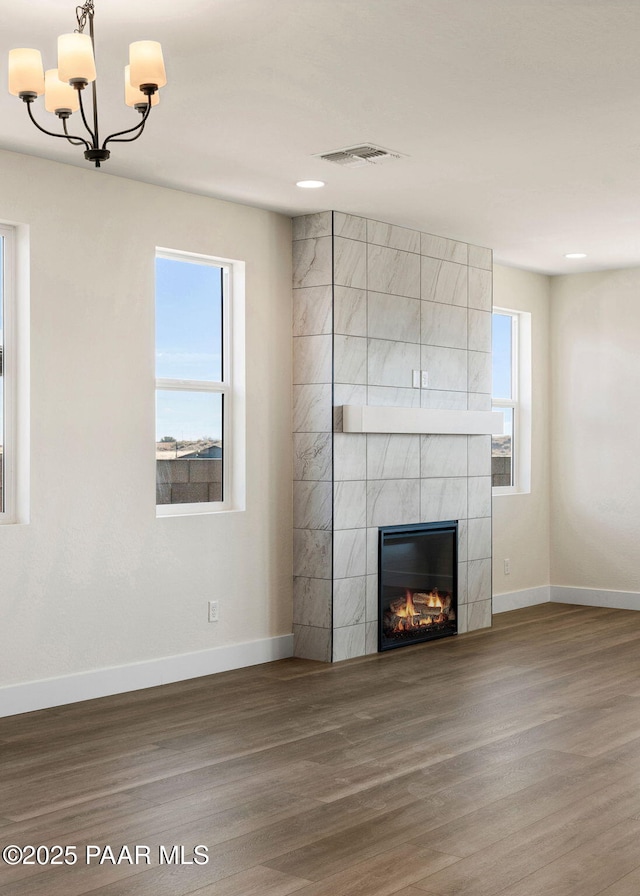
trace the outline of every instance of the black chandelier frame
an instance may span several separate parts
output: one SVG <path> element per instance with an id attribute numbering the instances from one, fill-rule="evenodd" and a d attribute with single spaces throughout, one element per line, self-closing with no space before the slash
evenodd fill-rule
<path id="1" fill-rule="evenodd" d="M 53 137 L 65 139 L 74 146 L 85 146 L 84 156 L 86 160 L 94 162 L 97 168 L 111 156 L 106 146 L 110 143 L 133 142 L 139 138 L 143 132 L 151 110 L 153 96 L 158 89 L 157 84 L 142 84 L 139 89 L 147 98 L 147 103 L 136 103 L 135 108 L 142 116 L 141 121 L 133 127 L 109 135 L 100 146 L 96 80 L 92 81 L 92 95 L 93 129 L 88 123 L 83 101 L 83 91 L 88 83 L 86 79 L 74 79 L 69 83 L 77 92 L 82 120 L 90 139 L 68 133 L 67 122 L 72 113 L 70 109 L 58 109 L 55 113 L 61 120 L 64 133 L 55 133 L 43 127 L 36 121 L 31 107 L 38 95 L 32 91 L 19 94 L 27 106 L 28 114 L 34 125 L 42 132 Z M 82 6 L 76 7 L 76 17 L 78 26 L 74 32 L 83 34 L 88 21 L 90 35 L 95 60 L 94 15 L 94 0 L 87 0 Z M 127 133 L 134 136 L 126 137 Z"/>

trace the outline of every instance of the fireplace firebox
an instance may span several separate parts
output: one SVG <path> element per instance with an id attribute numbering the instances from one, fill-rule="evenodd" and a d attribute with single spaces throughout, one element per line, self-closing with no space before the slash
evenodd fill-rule
<path id="1" fill-rule="evenodd" d="M 379 650 L 382 651 L 455 634 L 457 630 L 456 614 L 457 606 L 457 520 L 380 528 L 378 560 L 379 584 Z"/>

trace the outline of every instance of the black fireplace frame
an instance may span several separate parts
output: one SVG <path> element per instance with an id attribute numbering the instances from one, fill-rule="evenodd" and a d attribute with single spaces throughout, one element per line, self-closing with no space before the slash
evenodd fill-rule
<path id="1" fill-rule="evenodd" d="M 453 520 L 444 521 L 379 527 L 378 546 L 378 651 L 382 652 L 441 638 L 456 635 L 458 630 L 458 520 Z M 386 536 L 390 537 L 420 533 L 429 531 L 450 532 L 454 533 L 453 547 L 452 593 L 455 607 L 455 630 L 427 632 L 422 636 L 417 636 L 405 642 L 387 643 L 383 631 L 383 573 L 382 564 L 384 540 Z"/>

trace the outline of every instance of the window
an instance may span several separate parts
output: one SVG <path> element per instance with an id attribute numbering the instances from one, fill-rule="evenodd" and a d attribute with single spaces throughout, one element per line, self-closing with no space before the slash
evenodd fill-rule
<path id="1" fill-rule="evenodd" d="M 503 433 L 492 436 L 492 483 L 495 494 L 530 492 L 531 344 L 531 317 L 529 313 L 494 308 L 492 323 L 492 410 L 502 412 L 504 424 Z"/>
<path id="2" fill-rule="evenodd" d="M 232 314 L 232 288 L 240 294 L 239 263 L 159 249 L 156 254 L 156 500 L 159 515 L 230 509 L 238 504 L 233 481 L 234 453 L 231 447 L 237 386 L 232 355 L 232 327 L 241 326 L 241 314 Z"/>
<path id="3" fill-rule="evenodd" d="M 12 228 L 0 225 L 0 522 L 12 522 L 15 503 L 15 480 L 14 476 L 15 460 L 15 428 L 14 424 L 15 402 L 14 398 L 15 380 L 15 367 L 13 355 L 15 344 L 13 336 L 14 295 L 13 284 L 14 252 L 14 232 Z"/>

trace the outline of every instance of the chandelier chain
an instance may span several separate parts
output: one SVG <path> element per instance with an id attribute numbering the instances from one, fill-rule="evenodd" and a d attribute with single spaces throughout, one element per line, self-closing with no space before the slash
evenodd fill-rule
<path id="1" fill-rule="evenodd" d="M 77 30 L 75 28 L 76 33 L 83 33 L 86 25 L 87 19 L 92 19 L 94 15 L 94 0 L 86 0 L 85 5 L 76 7 L 76 15 L 78 26 Z"/>

